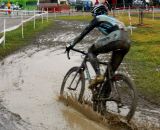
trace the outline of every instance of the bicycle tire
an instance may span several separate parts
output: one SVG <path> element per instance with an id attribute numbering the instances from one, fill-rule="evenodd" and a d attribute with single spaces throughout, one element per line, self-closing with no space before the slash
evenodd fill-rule
<path id="1" fill-rule="evenodd" d="M 94 98 L 93 102 L 92 107 L 94 111 L 96 111 L 102 115 L 105 115 L 106 111 L 106 101 L 104 100 L 99 100 L 99 96 L 101 95 L 98 94 L 100 90 L 98 89 L 94 90 L 97 92 L 94 96 L 93 100 Z M 99 87 L 98 86 L 98 88 L 99 88 Z M 98 99 L 98 100 L 97 101 L 97 99 Z"/>
<path id="2" fill-rule="evenodd" d="M 79 69 L 79 67 L 72 67 L 66 74 L 64 77 L 63 81 L 62 82 L 60 93 L 61 96 L 65 96 L 64 91 L 65 93 L 65 89 L 70 90 L 68 91 L 70 92 L 66 94 L 69 94 L 67 95 L 72 94 L 72 97 L 74 93 L 75 94 L 74 96 L 76 96 L 77 100 L 82 103 L 83 99 L 83 95 L 85 90 L 85 79 L 84 72 L 82 71 L 78 71 Z M 70 80 L 70 77 L 71 79 L 72 80 L 72 79 L 73 78 L 75 77 L 74 82 L 73 80 L 73 84 L 75 82 L 78 86 L 80 82 L 82 84 L 75 89 L 76 90 L 68 89 L 67 89 L 67 85 L 71 84 L 69 83 L 72 82 L 68 80 Z M 76 83 L 76 79 L 77 77 L 78 79 L 78 84 Z M 72 84 L 73 86 L 70 87 L 72 88 L 76 87 Z M 78 96 L 77 93 L 75 92 L 79 91 L 79 92 Z M 76 77 L 74 76 L 76 75 Z M 73 77 L 72 78 L 71 77 L 72 76 Z M 68 82 L 69 84 L 67 84 Z"/>
<path id="3" fill-rule="evenodd" d="M 123 101 L 124 108 L 122 109 L 122 107 L 121 106 L 121 111 L 123 110 L 123 112 L 123 114 L 124 114 L 125 111 L 126 115 L 124 115 L 121 116 L 125 117 L 128 122 L 130 121 L 135 113 L 137 105 L 137 93 L 136 91 L 134 82 L 128 77 L 126 75 L 119 73 L 118 73 L 114 75 L 112 79 L 113 86 L 112 86 L 110 95 L 109 99 L 110 98 L 116 99 L 117 97 L 116 98 L 117 94 L 119 99 L 120 98 L 122 104 Z M 106 103 L 110 101 L 106 101 L 105 106 L 106 104 L 105 108 L 104 108 L 104 104 L 100 106 L 104 109 L 103 110 L 107 111 L 109 110 L 104 110 L 107 108 L 107 104 Z M 131 97 L 129 98 L 129 95 L 125 95 L 125 97 L 124 94 L 127 94 L 127 89 L 130 91 L 128 91 Z M 118 103 L 116 103 L 117 105 L 118 108 Z M 119 90 L 122 89 L 122 91 Z M 124 109 L 125 107 L 125 109 L 124 111 L 123 109 Z M 125 84 L 120 84 L 123 83 Z M 125 86 L 126 83 L 126 88 Z M 118 113 L 119 115 L 119 110 Z M 122 97 L 123 95 L 124 97 Z M 130 99 L 130 101 L 128 100 Z M 130 104 L 127 104 L 128 103 Z"/>

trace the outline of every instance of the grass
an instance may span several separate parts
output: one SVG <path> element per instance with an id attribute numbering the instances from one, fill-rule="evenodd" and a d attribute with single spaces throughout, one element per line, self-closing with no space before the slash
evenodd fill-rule
<path id="1" fill-rule="evenodd" d="M 133 70 L 133 72 L 135 76 L 135 80 L 137 87 L 138 91 L 142 93 L 145 97 L 158 104 L 159 104 L 160 98 L 160 23 L 160 18 L 158 19 L 153 20 L 150 16 L 150 14 L 145 14 L 145 16 L 143 20 L 144 24 L 140 26 L 137 26 L 139 18 L 138 20 L 138 18 L 134 16 L 132 20 L 133 20 L 133 26 L 137 27 L 137 29 L 133 30 L 133 35 L 131 35 L 132 45 L 131 49 L 126 58 L 126 59 L 130 64 Z M 123 16 L 125 17 L 120 16 L 119 19 L 128 25 L 129 25 L 128 16 Z M 160 16 L 160 14 L 156 14 L 156 16 Z"/>
<path id="2" fill-rule="evenodd" d="M 31 6 L 27 5 L 25 8 L 25 10 L 32 10 L 32 11 L 37 9 L 37 5 L 29 5 Z"/>
<path id="3" fill-rule="evenodd" d="M 92 17 L 91 15 L 83 15 L 85 16 L 80 15 L 76 15 L 74 16 L 58 16 L 57 19 L 62 20 L 71 20 L 69 21 L 73 20 L 74 22 L 74 20 L 81 21 L 85 21 L 83 20 L 88 21 L 90 21 Z"/>
<path id="4" fill-rule="evenodd" d="M 145 25 L 139 26 L 138 27 L 139 20 L 137 16 L 139 15 L 132 14 L 134 15 L 131 14 L 132 21 L 132 25 L 136 27 L 137 27 L 134 31 L 133 29 L 133 33 L 131 36 L 132 46 L 129 52 L 125 58 L 125 61 L 129 63 L 129 69 L 130 73 L 134 76 L 135 83 L 139 93 L 140 93 L 151 101 L 155 103 L 159 104 L 160 98 L 160 14 L 155 14 L 156 18 L 155 20 L 152 19 L 151 14 L 145 14 L 145 16 L 143 20 L 144 24 Z M 59 18 L 59 19 L 72 20 L 85 20 L 90 21 L 92 17 L 90 16 L 83 16 L 64 17 L 64 16 Z M 128 15 L 126 14 L 122 14 L 118 16 L 115 17 L 121 21 L 123 21 L 126 25 L 127 27 L 129 24 Z"/>
<path id="5" fill-rule="evenodd" d="M 31 42 L 36 36 L 37 35 L 41 32 L 45 30 L 45 29 L 51 27 L 49 26 L 53 25 L 53 21 L 51 20 L 48 21 L 48 22 L 44 20 L 44 24 L 43 25 L 41 20 L 36 20 L 36 27 L 34 30 L 33 21 L 31 21 L 27 23 L 24 24 L 24 38 L 22 38 L 22 31 L 21 27 L 17 29 L 10 32 L 6 32 L 6 42 L 4 47 L 3 42 L 0 46 L 0 59 L 2 59 L 6 56 L 21 48 L 22 47 L 27 45 L 31 43 Z M 3 35 L 1 34 L 0 34 L 1 37 Z"/>

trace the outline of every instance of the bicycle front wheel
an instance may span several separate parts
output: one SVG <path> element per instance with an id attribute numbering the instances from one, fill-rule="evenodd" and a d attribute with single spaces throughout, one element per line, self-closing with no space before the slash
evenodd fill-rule
<path id="1" fill-rule="evenodd" d="M 62 82 L 60 93 L 61 96 L 71 96 L 75 98 L 80 102 L 82 102 L 82 100 L 85 88 L 85 78 L 83 70 L 80 69 L 79 71 L 79 67 L 72 67 L 66 74 Z"/>
<path id="2" fill-rule="evenodd" d="M 123 74 L 115 74 L 113 77 L 112 81 L 113 85 L 111 89 L 112 89 L 110 96 L 111 101 L 107 101 L 107 105 L 108 109 L 113 110 L 111 111 L 115 112 L 124 117 L 126 117 L 126 120 L 129 122 L 133 116 L 136 110 L 137 102 L 137 94 L 134 83 L 133 82 L 131 79 Z M 116 108 L 118 109 L 115 109 Z"/>

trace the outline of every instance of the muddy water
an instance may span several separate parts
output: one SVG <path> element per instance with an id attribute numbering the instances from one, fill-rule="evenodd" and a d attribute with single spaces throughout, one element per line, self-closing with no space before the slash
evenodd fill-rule
<path id="1" fill-rule="evenodd" d="M 97 130 L 97 129 L 101 130 L 106 129 L 98 125 L 87 119 L 79 113 L 69 107 L 66 106 L 58 101 L 57 98 L 59 94 L 60 87 L 62 79 L 67 70 L 73 65 L 78 63 L 78 56 L 71 57 L 73 62 L 67 60 L 66 55 L 63 50 L 54 51 L 56 48 L 42 50 L 33 54 L 31 53 L 37 51 L 33 48 L 25 51 L 26 52 L 20 52 L 14 55 L 10 56 L 1 62 L 0 69 L 0 74 L 1 88 L 0 86 L 1 99 L 3 100 L 2 104 L 6 107 L 6 109 L 20 116 L 23 120 L 29 124 L 28 128 L 35 130 L 66 130 L 81 130 L 88 129 Z"/>
<path id="2" fill-rule="evenodd" d="M 78 64 L 81 60 L 80 55 L 73 53 L 71 55 L 71 60 L 67 60 L 66 54 L 64 54 L 64 46 L 61 46 L 73 40 L 74 37 L 78 35 L 86 23 L 68 22 L 58 21 L 58 25 L 53 29 L 44 34 L 37 38 L 35 44 L 16 53 L 17 54 L 12 55 L 0 62 L 0 117 L 0 130 L 26 130 L 24 129 L 31 130 L 76 130 L 90 130 L 90 129 L 94 130 L 109 129 L 89 120 L 85 117 L 76 111 L 71 108 L 66 106 L 60 102 L 58 100 L 59 91 L 63 76 L 70 67 Z M 139 124 L 144 124 L 144 126 L 151 124 L 156 124 L 155 130 L 159 130 L 159 118 L 160 120 L 159 108 L 156 107 L 148 109 L 144 107 L 140 107 L 136 113 L 135 117 L 132 119 Z M 93 32 L 83 40 L 82 44 L 85 43 L 84 49 L 88 48 L 89 44 L 96 40 L 96 37 L 92 37 L 98 34 L 97 32 Z M 141 130 L 145 127 L 140 127 Z M 145 103 L 144 106 L 149 103 Z"/>

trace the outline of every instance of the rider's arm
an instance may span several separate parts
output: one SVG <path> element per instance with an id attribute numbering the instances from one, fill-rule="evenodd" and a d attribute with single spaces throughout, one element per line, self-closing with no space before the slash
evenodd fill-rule
<path id="1" fill-rule="evenodd" d="M 75 38 L 72 44 L 73 47 L 76 43 L 77 43 L 81 41 L 85 36 L 99 24 L 96 18 L 94 18 L 90 23 L 83 31 L 79 36 Z"/>

